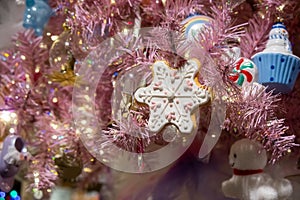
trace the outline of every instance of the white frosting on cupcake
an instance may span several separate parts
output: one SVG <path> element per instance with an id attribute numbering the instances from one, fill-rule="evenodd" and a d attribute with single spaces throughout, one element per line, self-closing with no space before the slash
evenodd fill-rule
<path id="1" fill-rule="evenodd" d="M 264 52 L 285 53 L 293 54 L 292 53 L 291 44 L 288 37 L 289 37 L 288 33 L 285 26 L 281 23 L 277 23 L 273 25 L 271 30 L 269 34 L 269 38 L 265 49 Z"/>

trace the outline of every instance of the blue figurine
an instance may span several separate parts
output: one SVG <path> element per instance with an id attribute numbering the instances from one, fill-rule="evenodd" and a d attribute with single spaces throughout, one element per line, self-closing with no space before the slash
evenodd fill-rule
<path id="1" fill-rule="evenodd" d="M 26 0 L 26 8 L 24 14 L 23 26 L 28 29 L 31 28 L 35 30 L 35 34 L 38 36 L 42 36 L 44 27 L 53 13 L 53 11 L 49 5 L 48 4 L 48 0 Z"/>

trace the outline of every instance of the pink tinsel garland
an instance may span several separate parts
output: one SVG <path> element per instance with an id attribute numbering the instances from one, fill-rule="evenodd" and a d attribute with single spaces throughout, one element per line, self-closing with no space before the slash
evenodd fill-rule
<path id="1" fill-rule="evenodd" d="M 284 4 L 284 12 L 280 12 L 283 18 L 292 19 L 288 14 L 300 9 L 298 1 L 268 0 L 256 6 L 261 9 L 256 11 L 247 23 L 235 24 L 234 12 L 245 1 L 240 1 L 231 4 L 223 0 L 213 4 L 209 1 L 186 0 L 182 1 L 169 1 L 163 6 L 159 0 L 159 5 L 154 5 L 146 1 L 134 0 L 116 0 L 114 4 L 110 0 L 100 1 L 79 1 L 70 5 L 64 1 L 52 1 L 51 5 L 60 7 L 60 15 L 50 21 L 49 27 L 54 26 L 57 21 L 61 22 L 62 16 L 67 18 L 67 23 L 70 27 L 72 32 L 79 35 L 89 46 L 91 50 L 108 37 L 124 29 L 133 27 L 135 18 L 143 15 L 141 25 L 154 25 L 178 31 L 183 30 L 180 22 L 190 14 L 201 13 L 206 14 L 215 19 L 203 33 L 199 34 L 200 44 L 216 67 L 205 65 L 202 71 L 209 76 L 202 77 L 205 84 L 213 88 L 218 96 L 227 98 L 227 119 L 224 123 L 224 127 L 233 135 L 239 134 L 261 142 L 267 150 L 272 152 L 272 163 L 294 146 L 295 135 L 287 135 L 288 127 L 284 125 L 284 120 L 276 117 L 279 98 L 268 93 L 263 89 L 251 88 L 247 91 L 238 89 L 227 77 L 232 67 L 232 60 L 225 62 L 221 58 L 229 40 L 241 38 L 240 46 L 244 56 L 249 58 L 256 52 L 260 51 L 264 46 L 269 28 L 272 23 L 270 16 L 278 12 L 277 7 Z M 68 153 L 80 156 L 86 166 L 90 166 L 92 158 L 80 142 L 78 135 L 74 132 L 70 106 L 72 102 L 72 87 L 63 87 L 49 81 L 44 75 L 49 68 L 48 55 L 50 45 L 33 35 L 33 31 L 22 31 L 14 39 L 14 48 L 1 54 L 0 70 L 1 74 L 1 88 L 5 91 L 2 97 L 6 104 L 1 110 L 9 109 L 16 111 L 19 117 L 18 131 L 30 144 L 35 153 L 29 168 L 28 176 L 32 181 L 32 187 L 40 189 L 46 189 L 55 185 L 57 180 L 56 168 L 53 159 L 62 150 L 72 150 Z M 108 143 L 115 143 L 127 150 L 143 152 L 149 143 L 157 140 L 157 138 L 147 138 L 147 129 L 144 133 L 146 140 L 137 140 L 129 141 L 124 131 L 130 131 L 146 127 L 148 110 L 142 107 L 132 113 L 132 121 L 123 123 L 111 118 L 110 103 L 113 86 L 112 77 L 116 71 L 120 74 L 136 66 L 149 66 L 156 60 L 164 59 L 172 62 L 178 56 L 158 49 L 127 49 L 127 42 L 133 38 L 119 38 L 123 45 L 124 55 L 120 58 L 123 62 L 114 65 L 105 72 L 105 77 L 99 85 L 97 92 L 98 103 L 96 112 L 101 120 L 105 122 L 104 127 Z M 182 37 L 170 38 L 166 32 L 158 32 L 156 38 L 164 41 L 166 46 L 175 41 L 181 41 Z M 214 88 L 215 83 L 219 81 L 214 79 L 214 73 L 220 73 L 224 87 Z M 258 14 L 266 4 L 269 8 L 264 19 Z M 39 183 L 33 182 L 38 173 Z M 77 48 L 78 43 L 73 42 L 73 50 Z M 85 175 L 81 180 L 86 180 L 90 175 Z M 178 50 L 182 47 L 175 46 L 173 50 Z M 114 120 L 113 125 L 109 127 L 111 121 Z M 96 171 L 102 171 L 100 166 Z M 60 29 L 52 30 L 57 33 Z M 296 23 L 291 20 L 290 24 Z M 135 41 L 138 45 L 139 39 Z M 66 9 L 66 13 L 61 12 Z"/>

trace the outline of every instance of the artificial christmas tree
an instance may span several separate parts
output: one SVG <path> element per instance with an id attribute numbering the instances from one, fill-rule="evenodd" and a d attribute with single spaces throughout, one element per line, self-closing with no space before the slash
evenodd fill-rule
<path id="1" fill-rule="evenodd" d="M 28 0 L 15 2 L 24 5 L 24 28 L 13 35 L 10 47 L 2 45 L 0 62 L 1 90 L 0 112 L 10 117 L 1 118 L 1 139 L 15 135 L 22 137 L 31 155 L 27 162 L 22 165 L 18 177 L 28 182 L 34 199 L 50 198 L 56 189 L 68 187 L 68 191 L 93 189 L 111 199 L 226 199 L 221 191 L 221 182 L 230 177 L 231 172 L 226 159 L 231 144 L 238 139 L 247 138 L 260 143 L 269 154 L 270 173 L 277 167 L 286 173 L 282 176 L 299 175 L 296 163 L 299 158 L 299 105 L 299 78 L 286 94 L 276 94 L 268 88 L 257 83 L 255 63 L 260 68 L 255 58 L 268 44 L 268 35 L 275 21 L 283 21 L 289 34 L 290 45 L 295 55 L 299 55 L 299 2 L 295 0 L 233 1 L 186 0 L 182 1 L 138 0 L 71 1 L 67 0 Z M 297 199 L 297 181 L 290 180 L 295 190 L 291 197 Z M 276 77 L 287 77 L 286 73 L 279 71 Z M 293 70 L 300 71 L 297 62 Z M 66 169 L 75 172 L 66 174 Z"/>

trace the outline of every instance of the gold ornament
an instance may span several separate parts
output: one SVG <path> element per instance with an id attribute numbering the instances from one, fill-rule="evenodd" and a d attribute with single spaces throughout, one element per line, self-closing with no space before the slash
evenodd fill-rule
<path id="1" fill-rule="evenodd" d="M 64 153 L 61 157 L 55 158 L 55 163 L 58 167 L 58 173 L 59 177 L 65 181 L 70 182 L 72 182 L 81 174 L 83 167 L 82 161 L 78 158 L 74 156 L 70 155 L 68 155 Z"/>
<path id="2" fill-rule="evenodd" d="M 74 71 L 74 67 L 75 61 L 73 57 L 72 60 L 68 63 L 61 65 L 61 67 L 60 71 L 58 71 L 54 70 L 51 74 L 47 75 L 48 79 L 52 82 L 58 83 L 62 86 L 71 86 L 75 84 L 76 78 L 78 78 L 78 77 Z"/>

